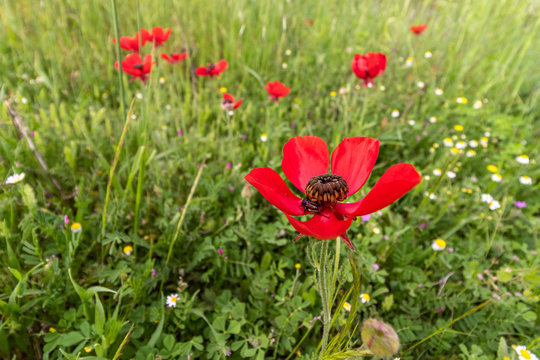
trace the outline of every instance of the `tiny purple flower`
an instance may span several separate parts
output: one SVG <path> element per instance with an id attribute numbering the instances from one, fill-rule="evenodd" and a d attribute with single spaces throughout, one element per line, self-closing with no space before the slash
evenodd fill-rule
<path id="1" fill-rule="evenodd" d="M 69 219 L 68 215 L 65 215 L 64 218 L 64 224 L 67 226 L 69 223 Z"/>
<path id="2" fill-rule="evenodd" d="M 224 255 L 222 254 L 224 253 L 222 248 L 219 248 L 218 250 L 218 254 L 220 255 Z"/>
<path id="3" fill-rule="evenodd" d="M 374 263 L 373 266 L 374 271 L 378 271 L 380 267 L 377 263 Z"/>
<path id="4" fill-rule="evenodd" d="M 229 189 L 229 191 L 232 191 L 230 192 L 234 191 L 235 187 L 234 186 L 230 186 Z"/>
<path id="5" fill-rule="evenodd" d="M 241 137 L 244 141 L 245 140 L 247 139 L 247 135 L 246 134 L 242 134 Z"/>
<path id="6" fill-rule="evenodd" d="M 478 272 L 477 277 L 479 280 L 484 280 L 484 278 L 483 274 L 479 273 Z"/>
<path id="7" fill-rule="evenodd" d="M 226 164 L 226 168 L 227 170 L 231 169 L 232 165 L 230 162 L 227 162 Z"/>
<path id="8" fill-rule="evenodd" d="M 177 132 L 178 136 L 182 136 L 183 135 L 183 131 L 182 130 L 178 130 Z"/>
<path id="9" fill-rule="evenodd" d="M 366 215 L 361 216 L 362 222 L 366 222 L 370 220 L 371 216 L 370 214 Z"/>
<path id="10" fill-rule="evenodd" d="M 416 136 L 416 141 L 420 141 L 421 139 L 421 137 L 420 136 Z"/>
<path id="11" fill-rule="evenodd" d="M 516 207 L 522 209 L 520 208 L 525 208 L 526 206 L 526 202 L 524 201 L 516 201 L 514 204 Z"/>
<path id="12" fill-rule="evenodd" d="M 154 269 L 152 269 L 151 273 L 152 277 L 155 277 L 156 275 L 156 270 Z"/>
<path id="13" fill-rule="evenodd" d="M 425 223 L 421 223 L 420 225 L 420 229 L 421 228 L 423 229 L 427 227 L 427 223 L 423 222 Z"/>
<path id="14" fill-rule="evenodd" d="M 35 135 L 34 131 L 30 131 L 29 135 L 31 136 L 29 137 L 34 137 Z"/>
<path id="15" fill-rule="evenodd" d="M 444 312 L 444 307 L 441 306 L 439 309 L 440 312 Z"/>

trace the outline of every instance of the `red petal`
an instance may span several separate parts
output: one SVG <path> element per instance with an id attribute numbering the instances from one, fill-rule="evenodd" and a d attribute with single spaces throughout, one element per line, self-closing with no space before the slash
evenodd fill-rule
<path id="1" fill-rule="evenodd" d="M 242 104 L 243 100 L 238 100 L 240 101 L 236 102 L 233 109 L 237 109 Z"/>
<path id="2" fill-rule="evenodd" d="M 372 213 L 381 209 L 389 205 L 404 195 L 421 181 L 421 177 L 412 164 L 400 163 L 389 168 L 365 197 L 356 203 L 338 203 L 335 209 L 340 213 L 351 216 L 360 216 Z"/>
<path id="3" fill-rule="evenodd" d="M 305 136 L 292 138 L 286 143 L 283 149 L 283 153 L 282 168 L 286 176 L 300 191 L 304 192 L 305 187 L 310 179 L 314 176 L 328 173 L 329 154 L 327 146 L 322 138 L 311 136 Z"/>
<path id="4" fill-rule="evenodd" d="M 284 181 L 277 172 L 270 168 L 265 167 L 263 168 L 256 168 L 250 171 L 250 173 L 244 177 L 249 183 L 259 190 L 262 196 L 279 209 L 285 213 L 296 216 L 304 215 L 304 211 L 301 205 L 302 200 L 292 193 Z"/>
<path id="5" fill-rule="evenodd" d="M 365 58 L 359 54 L 355 54 L 355 56 L 351 64 L 351 67 L 356 76 L 363 79 L 366 78 L 366 72 L 367 68 Z"/>
<path id="6" fill-rule="evenodd" d="M 352 221 L 352 217 L 342 221 L 337 219 L 331 210 L 325 209 L 321 214 L 314 215 L 310 220 L 303 222 L 296 219 L 287 214 L 286 215 L 288 219 L 295 229 L 302 234 L 322 240 L 327 240 L 336 238 L 346 232 L 346 231 L 350 226 Z"/>
<path id="7" fill-rule="evenodd" d="M 344 178 L 349 187 L 348 197 L 358 191 L 366 182 L 372 170 L 377 159 L 380 144 L 379 140 L 367 137 L 354 137 L 344 139 L 334 150 L 332 154 L 331 168 L 331 172 Z"/>
<path id="8" fill-rule="evenodd" d="M 218 75 L 222 72 L 226 70 L 228 66 L 228 62 L 225 60 L 220 60 L 219 62 L 215 64 L 215 68 L 213 69 L 214 75 Z"/>
<path id="9" fill-rule="evenodd" d="M 207 68 L 203 66 L 196 68 L 196 75 L 201 76 L 207 76 L 211 75 L 207 72 Z"/>
<path id="10" fill-rule="evenodd" d="M 171 63 L 175 62 L 174 61 L 168 54 L 164 53 L 162 53 L 161 56 L 162 58 Z"/>
<path id="11" fill-rule="evenodd" d="M 231 95 L 227 93 L 225 93 L 223 97 L 225 99 L 223 100 L 228 100 L 234 103 L 235 101 L 234 97 Z"/>
<path id="12" fill-rule="evenodd" d="M 344 232 L 344 233 L 340 235 L 340 237 L 347 245 L 350 249 L 354 251 L 355 250 L 354 247 L 351 242 L 348 236 L 347 232 Z"/>
<path id="13" fill-rule="evenodd" d="M 142 70 L 143 74 L 147 74 L 150 73 L 152 65 L 152 56 L 153 55 L 149 54 L 145 56 L 144 61 L 143 68 Z"/>

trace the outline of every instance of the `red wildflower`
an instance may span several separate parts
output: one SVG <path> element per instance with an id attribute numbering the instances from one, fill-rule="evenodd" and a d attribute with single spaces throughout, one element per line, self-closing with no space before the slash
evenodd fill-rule
<path id="1" fill-rule="evenodd" d="M 365 55 L 355 54 L 354 58 L 351 65 L 352 69 L 356 76 L 364 80 L 364 85 L 369 87 L 374 86 L 373 79 L 385 71 L 386 67 L 386 55 L 379 53 L 371 53 L 369 52 Z"/>
<path id="2" fill-rule="evenodd" d="M 149 41 L 153 41 L 154 45 L 157 47 L 161 46 L 164 43 L 168 40 L 171 33 L 171 29 L 169 28 L 168 27 L 165 31 L 162 27 L 154 27 L 151 31 L 151 36 L 150 34 L 147 30 L 143 29 L 146 33 L 149 38 L 148 39 Z"/>
<path id="3" fill-rule="evenodd" d="M 144 35 L 142 37 L 140 42 L 139 39 L 139 33 L 137 33 L 132 37 L 128 36 L 124 36 L 120 37 L 120 46 L 122 49 L 135 52 L 139 52 L 139 47 L 144 45 L 145 44 L 147 40 Z M 116 43 L 116 39 L 113 39 L 113 43 Z"/>
<path id="4" fill-rule="evenodd" d="M 132 75 L 132 80 L 138 78 L 145 82 L 149 73 L 150 73 L 152 65 L 152 55 L 150 54 L 146 55 L 143 61 L 139 54 L 135 53 L 132 53 L 125 58 L 122 62 L 122 70 L 126 73 Z M 118 69 L 118 62 L 115 63 L 115 68 Z"/>
<path id="5" fill-rule="evenodd" d="M 331 173 L 328 173 L 329 154 L 326 143 L 320 137 L 307 136 L 291 138 L 285 145 L 283 151 L 282 169 L 286 177 L 305 195 L 304 199 L 297 197 L 287 186 L 283 179 L 273 169 L 266 167 L 253 169 L 245 178 L 251 185 L 255 186 L 265 198 L 285 214 L 292 225 L 300 234 L 324 240 L 341 237 L 352 250 L 353 248 L 346 232 L 356 217 L 369 214 L 384 208 L 400 198 L 420 182 L 421 177 L 412 165 L 404 163 L 394 165 L 388 169 L 365 197 L 355 203 L 339 203 L 355 193 L 362 187 L 369 177 L 377 158 L 380 144 L 379 140 L 367 137 L 355 137 L 344 139 L 332 153 L 331 164 Z M 315 214 L 311 219 L 303 222 L 292 217 L 308 214 Z"/>
<path id="6" fill-rule="evenodd" d="M 282 83 L 278 81 L 273 81 L 275 82 L 268 82 L 265 88 L 269 95 L 270 100 L 273 101 L 278 102 L 280 97 L 284 97 L 288 95 L 291 89 L 287 87 Z"/>
<path id="7" fill-rule="evenodd" d="M 180 62 L 186 59 L 188 55 L 187 53 L 171 53 L 170 55 L 162 52 L 161 57 L 170 63 L 173 64 Z"/>
<path id="8" fill-rule="evenodd" d="M 223 100 L 221 105 L 224 110 L 228 111 L 232 111 L 236 109 L 241 105 L 243 101 L 242 99 L 237 101 L 235 99 L 231 94 L 225 93 L 223 97 Z"/>
<path id="9" fill-rule="evenodd" d="M 417 35 L 419 35 L 424 32 L 427 27 L 427 24 L 423 24 L 421 25 L 414 25 L 410 27 L 410 30 Z"/>
<path id="10" fill-rule="evenodd" d="M 207 67 L 202 66 L 197 68 L 196 71 L 196 75 L 201 76 L 208 76 L 212 77 L 218 75 L 227 69 L 228 65 L 227 61 L 223 60 L 221 60 L 217 63 L 211 63 L 206 66 Z"/>

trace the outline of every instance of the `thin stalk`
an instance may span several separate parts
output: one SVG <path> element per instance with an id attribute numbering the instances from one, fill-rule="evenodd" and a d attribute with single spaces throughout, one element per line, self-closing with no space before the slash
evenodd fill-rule
<path id="1" fill-rule="evenodd" d="M 333 306 L 335 299 L 336 294 L 337 296 L 337 292 L 335 288 L 336 284 L 337 277 L 340 259 L 340 250 L 341 240 L 338 236 L 338 238 L 336 238 L 336 249 L 334 265 L 334 269 L 332 278 L 330 294 L 330 298 L 332 299 L 331 303 Z"/>
<path id="2" fill-rule="evenodd" d="M 172 250 L 176 241 L 182 225 L 187 209 L 192 199 L 195 190 L 201 177 L 203 169 L 207 165 L 203 164 L 200 167 L 187 199 L 186 203 L 183 209 L 179 220 L 172 240 L 170 244 L 166 262 L 166 265 L 168 265 L 172 252 Z"/>
<path id="3" fill-rule="evenodd" d="M 328 342 L 331 319 L 329 304 L 328 293 L 328 287 L 326 277 L 326 268 L 328 248 L 328 242 L 324 240 L 321 249 L 320 257 L 319 272 L 319 290 L 320 292 L 323 310 L 323 335 L 320 353 L 320 359 L 325 352 Z"/>
<path id="4" fill-rule="evenodd" d="M 110 197 L 111 188 L 114 176 L 115 170 L 119 160 L 120 154 L 125 137 L 129 126 L 134 103 L 134 99 L 131 103 L 129 110 L 126 116 L 126 119 L 120 139 L 115 152 L 115 156 L 109 173 L 109 180 L 107 186 L 105 202 L 103 211 L 102 216 L 102 220 L 101 239 L 103 242 L 106 228 L 106 221 L 107 209 Z M 104 255 L 104 249 L 102 246 L 101 256 L 101 260 L 103 263 Z"/>
<path id="5" fill-rule="evenodd" d="M 125 119 L 127 115 L 126 112 L 125 93 L 123 81 L 122 76 L 121 61 L 120 36 L 119 27 L 118 14 L 116 0 L 111 0 L 112 2 L 113 18 L 114 28 L 116 40 L 116 53 L 117 59 L 119 66 L 118 75 L 118 79 L 120 86 L 120 101 L 122 113 Z"/>
<path id="6" fill-rule="evenodd" d="M 142 147 L 141 159 L 138 177 L 137 186 L 136 198 L 134 218 L 134 228 L 133 232 L 134 236 L 138 236 L 139 220 L 139 211 L 140 205 L 143 189 L 145 170 L 146 165 L 145 152 L 146 149 L 143 145 Z M 137 246 L 135 242 L 133 246 L 134 258 L 137 254 Z"/>
<path id="7" fill-rule="evenodd" d="M 367 91 L 364 91 L 362 111 L 360 116 L 359 125 L 359 131 L 362 131 L 364 118 L 367 112 L 368 104 L 368 96 Z M 368 89 L 363 89 L 366 90 Z"/>

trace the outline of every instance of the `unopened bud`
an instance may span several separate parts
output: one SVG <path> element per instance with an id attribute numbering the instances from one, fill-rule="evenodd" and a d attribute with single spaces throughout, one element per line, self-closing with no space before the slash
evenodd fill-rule
<path id="1" fill-rule="evenodd" d="M 253 189 L 252 185 L 248 184 L 246 184 L 243 188 L 241 192 L 241 196 L 246 199 L 248 199 L 253 196 Z"/>
<path id="2" fill-rule="evenodd" d="M 368 319 L 363 324 L 361 332 L 361 337 L 363 342 L 372 352 L 375 356 L 384 357 L 391 356 L 398 352 L 400 344 L 398 335 L 391 326 L 381 321 L 374 319 Z"/>

